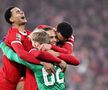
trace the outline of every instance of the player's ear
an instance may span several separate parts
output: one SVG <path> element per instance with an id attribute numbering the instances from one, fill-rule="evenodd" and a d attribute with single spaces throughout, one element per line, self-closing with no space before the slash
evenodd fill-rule
<path id="1" fill-rule="evenodd" d="M 14 22 L 14 18 L 12 17 L 11 16 L 9 20 L 11 21 L 9 22 Z"/>

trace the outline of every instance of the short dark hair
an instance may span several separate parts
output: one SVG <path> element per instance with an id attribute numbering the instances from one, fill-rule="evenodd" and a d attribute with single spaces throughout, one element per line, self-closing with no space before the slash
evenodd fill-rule
<path id="1" fill-rule="evenodd" d="M 71 25 L 69 23 L 65 22 L 62 22 L 57 25 L 57 30 L 60 34 L 61 32 L 61 34 L 64 38 L 68 38 L 73 34 L 73 30 Z"/>
<path id="2" fill-rule="evenodd" d="M 10 7 L 5 11 L 4 15 L 6 22 L 9 22 L 7 23 L 12 24 L 11 20 L 10 22 L 11 13 L 12 15 L 11 10 L 15 7 L 13 6 L 11 7 Z"/>

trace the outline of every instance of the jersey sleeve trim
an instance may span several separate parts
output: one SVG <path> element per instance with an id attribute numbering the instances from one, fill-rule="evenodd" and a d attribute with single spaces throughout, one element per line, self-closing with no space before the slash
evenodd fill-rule
<path id="1" fill-rule="evenodd" d="M 12 40 L 11 45 L 15 43 L 18 43 L 23 44 L 19 41 L 13 41 Z"/>
<path id="2" fill-rule="evenodd" d="M 33 51 L 33 50 L 37 50 L 34 48 L 30 50 L 29 53 Z"/>

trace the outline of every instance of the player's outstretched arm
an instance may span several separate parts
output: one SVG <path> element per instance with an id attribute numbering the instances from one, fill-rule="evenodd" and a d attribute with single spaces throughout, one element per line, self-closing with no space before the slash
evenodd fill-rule
<path id="1" fill-rule="evenodd" d="M 29 53 L 33 54 L 35 57 L 42 61 L 44 61 L 54 63 L 59 63 L 57 64 L 61 63 L 61 59 L 60 59 L 57 57 L 53 55 L 47 51 L 42 51 L 34 49 L 32 49 L 32 51 L 31 49 Z"/>

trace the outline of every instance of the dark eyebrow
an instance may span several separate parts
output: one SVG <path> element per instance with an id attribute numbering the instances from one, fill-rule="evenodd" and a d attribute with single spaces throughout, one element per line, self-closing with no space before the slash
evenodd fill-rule
<path id="1" fill-rule="evenodd" d="M 56 37 L 54 36 L 50 36 L 50 38 Z"/>
<path id="2" fill-rule="evenodd" d="M 20 10 L 16 10 L 16 12 L 20 12 Z"/>

